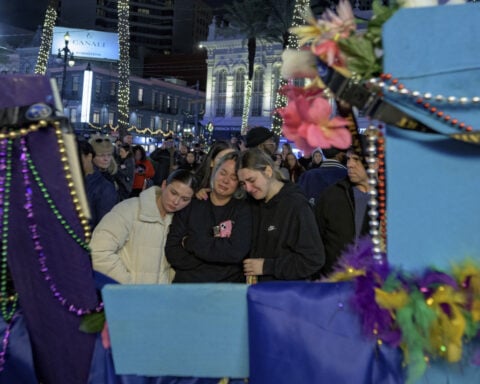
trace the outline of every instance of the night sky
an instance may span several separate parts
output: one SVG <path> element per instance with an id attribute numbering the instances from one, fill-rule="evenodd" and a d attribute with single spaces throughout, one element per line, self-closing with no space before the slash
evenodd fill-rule
<path id="1" fill-rule="evenodd" d="M 48 0 L 0 0 L 0 22 L 12 25 L 18 27 L 31 30 L 36 30 L 37 26 L 43 24 L 45 12 L 48 4 Z M 231 2 L 231 0 L 202 0 L 213 8 L 220 9 L 223 5 Z"/>
<path id="2" fill-rule="evenodd" d="M 44 15 L 48 4 L 48 0 L 24 0 L 20 1 L 14 0 L 0 0 L 0 22 L 26 29 L 32 30 L 36 30 L 37 26 L 43 24 Z"/>

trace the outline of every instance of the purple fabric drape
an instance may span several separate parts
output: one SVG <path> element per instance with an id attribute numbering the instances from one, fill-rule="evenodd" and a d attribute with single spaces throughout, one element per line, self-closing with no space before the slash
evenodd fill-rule
<path id="1" fill-rule="evenodd" d="M 38 384 L 33 364 L 30 341 L 24 318 L 22 311 L 18 310 L 15 314 L 13 320 L 10 324 L 10 334 L 8 340 L 8 344 L 5 363 L 3 369 L 0 373 L 0 384 L 11 384 L 15 383 L 30 384 Z M 4 337 L 7 329 L 7 325 L 2 317 L 0 317 L 0 340 Z"/>
<path id="2" fill-rule="evenodd" d="M 35 366 L 39 381 L 45 384 L 67 383 L 72 384 L 84 384 L 87 380 L 95 339 L 94 335 L 79 332 L 80 318 L 59 303 L 50 290 L 49 285 L 40 270 L 40 266 L 28 226 L 25 207 L 25 191 L 20 160 L 19 139 L 15 139 L 13 150 L 13 163 L 8 240 L 9 249 L 8 263 L 25 317 L 31 340 Z M 32 179 L 33 209 L 43 250 L 47 258 L 48 269 L 59 292 L 73 304 L 81 308 L 94 308 L 97 302 L 97 298 L 89 254 L 71 238 L 50 208 L 39 187 Z M 65 176 L 55 133 L 53 128 L 44 128 L 27 136 L 27 145 L 32 159 L 53 201 L 65 219 L 79 236 L 83 237 L 82 228 L 75 210 Z"/>
<path id="3" fill-rule="evenodd" d="M 375 340 L 366 338 L 362 331 L 358 316 L 349 309 L 348 302 L 353 292 L 351 283 L 292 283 L 283 282 L 258 284 L 251 287 L 248 292 L 250 358 L 250 384 L 332 383 L 381 384 L 397 384 L 405 382 L 402 367 L 402 355 L 400 350 L 390 348 L 385 345 L 378 346 Z"/>

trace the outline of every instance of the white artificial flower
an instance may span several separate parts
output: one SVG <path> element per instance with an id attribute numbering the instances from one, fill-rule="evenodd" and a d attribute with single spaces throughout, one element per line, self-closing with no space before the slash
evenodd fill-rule
<path id="1" fill-rule="evenodd" d="M 316 56 L 309 50 L 304 50 L 286 49 L 282 54 L 282 62 L 281 75 L 284 79 L 301 78 L 313 78 L 317 76 L 316 61 Z"/>

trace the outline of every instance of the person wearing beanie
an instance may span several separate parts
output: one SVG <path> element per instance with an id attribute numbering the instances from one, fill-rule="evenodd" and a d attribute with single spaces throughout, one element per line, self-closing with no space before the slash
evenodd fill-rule
<path id="1" fill-rule="evenodd" d="M 117 165 L 113 158 L 114 148 L 112 141 L 108 137 L 101 135 L 95 135 L 90 138 L 89 142 L 92 146 L 95 152 L 95 157 L 93 158 L 93 162 L 96 168 L 98 168 L 104 175 L 108 180 L 113 180 L 112 176 L 117 172 Z"/>
<path id="2" fill-rule="evenodd" d="M 95 152 L 95 156 L 93 158 L 93 162 L 95 169 L 99 170 L 102 176 L 108 181 L 113 184 L 115 191 L 115 198 L 117 202 L 119 201 L 118 192 L 118 186 L 116 181 L 115 176 L 118 170 L 116 161 L 114 158 L 114 146 L 112 142 L 109 137 L 102 135 L 95 135 L 90 138 L 89 142 L 93 148 Z"/>
<path id="3" fill-rule="evenodd" d="M 252 128 L 247 132 L 246 139 L 246 144 L 247 148 L 258 148 L 270 155 L 272 155 L 276 152 L 277 144 L 274 133 L 270 130 L 265 127 L 258 126 Z"/>

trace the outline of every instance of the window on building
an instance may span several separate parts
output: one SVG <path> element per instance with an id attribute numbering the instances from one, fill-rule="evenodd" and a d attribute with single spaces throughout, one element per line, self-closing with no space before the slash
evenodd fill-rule
<path id="1" fill-rule="evenodd" d="M 172 121 L 170 120 L 166 120 L 165 129 L 166 133 L 167 132 L 171 131 L 172 127 Z"/>
<path id="2" fill-rule="evenodd" d="M 162 130 L 164 126 L 164 121 L 163 119 L 159 119 L 159 122 L 158 129 Z"/>
<path id="3" fill-rule="evenodd" d="M 143 127 L 142 116 L 138 115 L 137 118 L 137 126 L 139 129 L 143 129 Z"/>
<path id="4" fill-rule="evenodd" d="M 93 113 L 92 122 L 95 124 L 99 124 L 100 122 L 100 112 L 98 111 L 94 111 Z"/>
<path id="5" fill-rule="evenodd" d="M 137 95 L 137 99 L 140 104 L 142 104 L 143 103 L 144 89 L 140 87 L 138 89 Z"/>
<path id="6" fill-rule="evenodd" d="M 216 108 L 216 116 L 225 116 L 226 106 L 226 100 L 227 78 L 227 70 L 222 70 L 217 73 L 216 84 L 216 92 L 217 97 Z"/>
<path id="7" fill-rule="evenodd" d="M 244 105 L 244 101 L 245 79 L 245 69 L 240 69 L 236 71 L 234 80 L 233 91 L 233 116 L 242 116 Z"/>
<path id="8" fill-rule="evenodd" d="M 150 129 L 153 130 L 155 129 L 155 117 L 151 117 L 150 120 Z"/>
<path id="9" fill-rule="evenodd" d="M 96 79 L 95 82 L 95 93 L 96 97 L 100 96 L 101 91 L 102 81 L 101 79 Z"/>
<path id="10" fill-rule="evenodd" d="M 110 96 L 115 96 L 116 94 L 116 83 L 113 81 L 112 80 L 110 87 Z"/>
<path id="11" fill-rule="evenodd" d="M 76 123 L 77 121 L 77 108 L 70 108 L 69 114 L 69 118 L 71 123 Z"/>
<path id="12" fill-rule="evenodd" d="M 252 90 L 252 97 L 251 101 L 252 111 L 251 116 L 262 116 L 263 100 L 264 73 L 263 69 L 258 66 L 255 70 L 253 79 Z"/>
<path id="13" fill-rule="evenodd" d="M 79 77 L 78 75 L 74 75 L 73 77 L 72 75 L 72 92 L 74 95 L 78 94 L 79 89 L 79 85 L 80 81 L 79 82 Z"/>
<path id="14" fill-rule="evenodd" d="M 62 89 L 63 81 L 63 80 L 62 76 L 58 76 L 54 79 L 56 79 L 57 86 L 59 91 Z"/>
<path id="15" fill-rule="evenodd" d="M 164 94 L 160 93 L 158 97 L 158 103 L 159 109 L 163 110 L 164 108 Z"/>
<path id="16" fill-rule="evenodd" d="M 113 125 L 114 123 L 115 116 L 114 112 L 109 112 L 108 117 L 108 124 Z"/>
<path id="17" fill-rule="evenodd" d="M 152 109 L 154 109 L 155 110 L 157 105 L 158 99 L 157 101 L 158 97 L 158 92 L 156 91 L 152 91 Z"/>
<path id="18" fill-rule="evenodd" d="M 172 102 L 172 97 L 171 95 L 167 95 L 166 102 L 166 108 L 171 108 L 172 104 L 171 106 Z"/>

